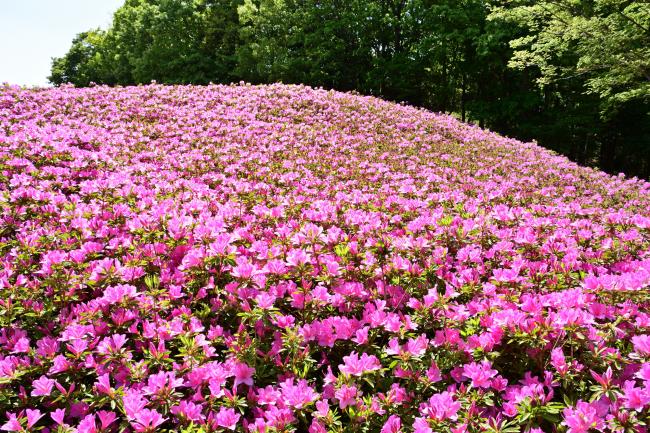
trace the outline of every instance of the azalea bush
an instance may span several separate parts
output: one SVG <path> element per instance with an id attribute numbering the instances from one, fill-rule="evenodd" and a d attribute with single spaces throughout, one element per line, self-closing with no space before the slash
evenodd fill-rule
<path id="1" fill-rule="evenodd" d="M 454 432 L 645 432 L 650 414 L 650 183 L 582 168 L 533 144 L 501 137 L 446 116 L 361 96 L 295 86 L 162 86 L 25 89 L 7 86 L 0 90 L 0 425 L 2 431 L 70 433 L 159 432 Z"/>

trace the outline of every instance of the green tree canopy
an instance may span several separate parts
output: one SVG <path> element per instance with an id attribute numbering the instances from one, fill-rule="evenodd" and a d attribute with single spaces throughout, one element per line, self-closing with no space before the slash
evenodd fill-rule
<path id="1" fill-rule="evenodd" d="M 631 100 L 647 100 L 650 96 L 650 2 L 619 0 L 570 0 L 534 1 L 528 0 L 513 2 L 508 6 L 496 7 L 489 19 L 511 20 L 530 30 L 526 35 L 511 40 L 510 44 L 514 51 L 508 66 L 521 69 L 529 67 L 538 68 L 541 74 L 536 82 L 542 87 L 563 80 L 579 77 L 587 93 L 595 94 L 600 98 L 603 114 L 607 115 Z"/>
<path id="2" fill-rule="evenodd" d="M 65 83 L 71 83 L 77 86 L 87 86 L 92 82 L 106 82 L 106 63 L 103 50 L 106 33 L 99 29 L 94 29 L 79 34 L 73 39 L 71 47 L 63 57 L 54 59 L 52 63 L 51 74 L 48 78 L 50 82 L 57 85 Z"/>

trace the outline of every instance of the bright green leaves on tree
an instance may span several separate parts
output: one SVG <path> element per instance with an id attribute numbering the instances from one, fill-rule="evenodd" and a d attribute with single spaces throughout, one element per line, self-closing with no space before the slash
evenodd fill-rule
<path id="1" fill-rule="evenodd" d="M 82 33 L 74 39 L 72 49 L 62 58 L 54 59 L 51 80 L 54 84 L 69 82 L 78 85 L 86 85 L 91 81 L 112 84 L 128 84 L 145 83 L 154 80 L 165 83 L 189 83 L 206 84 L 210 82 L 226 82 L 234 79 L 233 73 L 236 63 L 235 52 L 239 36 L 237 8 L 241 2 L 233 0 L 128 0 L 114 13 L 112 27 L 106 32 L 97 31 Z"/>
<path id="2" fill-rule="evenodd" d="M 578 77 L 584 84 L 586 92 L 595 94 L 600 98 L 602 111 L 605 117 L 629 101 L 650 98 L 650 3 L 642 1 L 606 0 L 558 0 L 554 1 L 532 1 L 514 2 L 509 6 L 496 8 L 490 19 L 512 20 L 529 29 L 529 33 L 510 42 L 515 51 L 509 65 L 516 68 L 537 67 L 542 72 L 537 81 L 541 86 Z"/>
<path id="3" fill-rule="evenodd" d="M 78 86 L 87 86 L 92 82 L 106 82 L 106 63 L 105 54 L 103 49 L 105 36 L 105 32 L 96 29 L 85 32 L 79 34 L 73 39 L 71 47 L 64 57 L 53 59 L 51 74 L 48 78 L 54 84 L 72 83 Z"/>

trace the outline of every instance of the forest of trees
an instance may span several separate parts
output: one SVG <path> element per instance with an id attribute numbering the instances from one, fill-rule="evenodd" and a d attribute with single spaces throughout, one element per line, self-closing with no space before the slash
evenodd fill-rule
<path id="1" fill-rule="evenodd" d="M 152 82 L 205 84 L 245 81 L 253 83 L 299 83 L 378 96 L 452 114 L 503 134 L 525 140 L 534 140 L 582 164 L 596 166 L 610 173 L 623 172 L 631 176 L 650 177 L 650 1 L 601 0 L 127 0 L 115 13 L 110 29 L 95 29 L 79 34 L 64 57 L 53 59 L 50 81 L 56 85 L 69 82 L 81 87 L 93 83 L 127 85 Z"/>

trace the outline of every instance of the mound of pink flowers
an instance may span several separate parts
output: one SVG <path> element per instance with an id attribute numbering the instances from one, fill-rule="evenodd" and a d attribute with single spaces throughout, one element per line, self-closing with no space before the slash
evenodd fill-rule
<path id="1" fill-rule="evenodd" d="M 582 168 L 531 143 L 507 139 L 445 116 L 365 97 L 290 85 L 171 87 L 154 85 L 126 88 L 0 89 L 0 429 L 8 432 L 232 432 L 452 432 L 645 432 L 650 418 L 650 183 Z"/>

